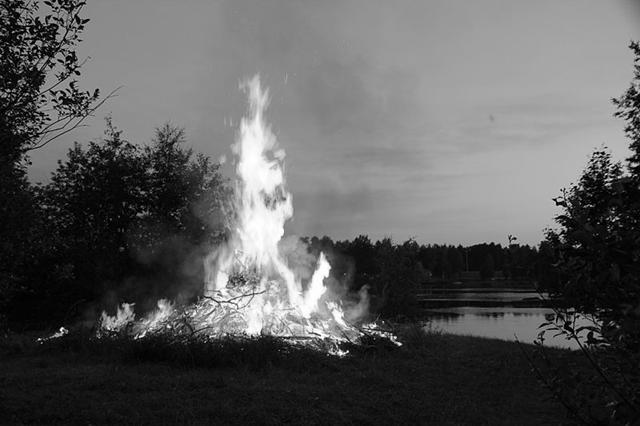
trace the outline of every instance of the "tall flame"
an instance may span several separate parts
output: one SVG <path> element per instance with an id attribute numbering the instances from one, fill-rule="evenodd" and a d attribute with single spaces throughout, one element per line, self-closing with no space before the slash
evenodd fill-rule
<path id="1" fill-rule="evenodd" d="M 227 246 L 216 251 L 211 257 L 209 265 L 211 269 L 207 286 L 207 294 L 216 294 L 220 297 L 238 297 L 238 291 L 252 290 L 253 299 L 246 307 L 247 328 L 245 332 L 264 331 L 264 325 L 272 320 L 278 310 L 296 313 L 307 319 L 318 309 L 320 299 L 326 291 L 322 281 L 329 276 L 330 266 L 322 252 L 319 258 L 317 268 L 305 292 L 301 281 L 287 264 L 279 249 L 279 243 L 284 235 L 284 223 L 293 216 L 292 195 L 286 190 L 283 166 L 285 156 L 269 126 L 265 123 L 264 114 L 269 102 L 269 92 L 261 87 L 260 79 L 257 75 L 240 86 L 249 94 L 249 116 L 241 120 L 238 140 L 231 148 L 238 158 L 237 165 L 236 200 L 237 222 Z M 234 282 L 233 278 L 239 275 L 241 283 Z M 256 280 L 248 287 L 248 283 L 252 278 Z M 282 298 L 284 290 L 286 300 Z"/>
<path id="2" fill-rule="evenodd" d="M 235 213 L 234 224 L 227 242 L 210 254 L 205 263 L 207 271 L 204 295 L 196 304 L 181 308 L 165 301 L 158 302 L 158 309 L 143 319 L 135 320 L 132 304 L 123 304 L 114 318 L 103 313 L 100 333 L 105 334 L 127 330 L 139 338 L 154 332 L 180 333 L 186 326 L 191 334 L 201 333 L 211 336 L 242 333 L 328 338 L 342 340 L 359 336 L 359 331 L 345 322 L 340 303 L 322 297 L 328 292 L 324 282 L 330 273 L 330 266 L 324 254 L 320 253 L 310 280 L 305 281 L 294 272 L 279 249 L 279 244 L 284 235 L 284 223 L 293 216 L 292 195 L 285 189 L 284 162 L 285 154 L 265 120 L 264 114 L 269 102 L 269 91 L 262 89 L 259 76 L 255 76 L 240 87 L 248 93 L 249 103 L 248 116 L 241 121 L 238 137 L 232 149 L 236 157 Z"/>
<path id="3" fill-rule="evenodd" d="M 231 241 L 232 255 L 218 258 L 217 267 L 218 272 L 213 283 L 213 289 L 219 290 L 227 285 L 229 272 L 240 267 L 256 268 L 266 277 L 273 277 L 284 281 L 288 292 L 289 302 L 293 305 L 299 305 L 301 288 L 299 283 L 280 255 L 278 244 L 284 234 L 284 224 L 293 214 L 291 196 L 284 187 L 285 182 L 283 169 L 284 151 L 278 149 L 276 138 L 264 120 L 264 112 L 269 103 L 268 90 L 262 90 L 259 77 L 257 75 L 241 86 L 249 93 L 250 117 L 241 119 L 239 140 L 231 147 L 239 159 L 236 170 L 238 177 L 236 196 L 237 226 Z"/>

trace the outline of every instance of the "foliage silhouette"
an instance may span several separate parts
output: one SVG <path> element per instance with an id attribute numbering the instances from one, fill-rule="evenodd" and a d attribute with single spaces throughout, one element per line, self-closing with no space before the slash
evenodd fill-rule
<path id="1" fill-rule="evenodd" d="M 24 290 L 26 277 L 24 272 L 32 266 L 33 258 L 30 247 L 38 242 L 39 236 L 35 230 L 37 206 L 26 174 L 29 163 L 27 152 L 43 146 L 77 127 L 114 93 L 100 100 L 99 90 L 83 91 L 79 89 L 77 80 L 84 62 L 78 58 L 75 50 L 88 20 L 81 15 L 86 2 L 78 0 L 51 0 L 47 1 L 3 0 L 0 4 L 0 201 L 0 273 L 0 309 L 15 294 Z"/>
<path id="2" fill-rule="evenodd" d="M 202 155 L 194 157 L 190 149 L 183 148 L 183 130 L 167 125 L 157 130 L 154 144 L 143 148 L 124 139 L 121 133 L 108 118 L 104 139 L 99 142 L 90 142 L 87 149 L 78 144 L 69 150 L 66 161 L 61 161 L 48 184 L 35 188 L 36 198 L 39 207 L 40 243 L 31 248 L 32 262 L 24 289 L 7 309 L 13 321 L 25 321 L 35 317 L 51 321 L 62 320 L 73 307 L 75 316 L 102 303 L 115 303 L 122 298 L 151 305 L 160 297 L 188 298 L 197 294 L 203 280 L 202 259 L 210 246 L 223 237 L 223 223 L 212 219 L 221 216 L 223 198 L 227 194 L 218 166 Z"/>
<path id="3" fill-rule="evenodd" d="M 582 421 L 592 424 L 638 424 L 640 417 L 640 99 L 640 46 L 634 42 L 630 46 L 635 54 L 635 75 L 630 87 L 619 99 L 614 100 L 617 110 L 615 115 L 626 120 L 625 132 L 631 141 L 630 147 L 632 154 L 625 165 L 613 161 L 609 152 L 600 149 L 594 152 L 578 183 L 565 190 L 554 200 L 563 212 L 555 218 L 560 229 L 547 231 L 544 254 L 553 260 L 553 272 L 546 275 L 543 285 L 553 295 L 561 297 L 564 303 L 557 309 L 555 318 L 546 327 L 578 342 L 591 368 L 590 372 L 575 366 L 563 369 L 555 369 L 546 379 Z M 579 326 L 577 318 L 588 324 Z"/>

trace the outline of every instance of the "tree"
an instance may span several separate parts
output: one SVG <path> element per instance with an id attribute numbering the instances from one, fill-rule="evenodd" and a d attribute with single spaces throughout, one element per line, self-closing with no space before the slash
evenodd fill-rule
<path id="1" fill-rule="evenodd" d="M 148 199 L 147 164 L 140 148 L 124 139 L 108 118 L 104 141 L 89 143 L 87 150 L 77 143 L 69 151 L 66 161 L 60 161 L 49 183 L 38 190 L 38 199 L 48 224 L 48 237 L 52 241 L 49 252 L 39 253 L 38 257 L 51 258 L 51 264 L 63 266 L 69 272 L 63 281 L 51 280 L 41 281 L 32 276 L 30 280 L 33 286 L 47 286 L 33 288 L 33 294 L 48 300 L 55 299 L 52 308 L 66 309 L 73 303 L 95 301 L 104 295 L 107 289 L 114 289 L 132 270 L 131 247 L 131 233 L 148 210 Z"/>
<path id="2" fill-rule="evenodd" d="M 462 246 L 456 247 L 451 246 L 449 249 L 447 254 L 448 258 L 448 262 L 451 266 L 452 277 L 450 278 L 458 277 L 460 272 L 464 269 L 464 262 L 462 252 Z"/>
<path id="3" fill-rule="evenodd" d="M 600 150 L 594 153 L 579 182 L 563 192 L 555 201 L 564 211 L 555 219 L 561 228 L 547 231 L 544 254 L 553 256 L 553 269 L 544 276 L 543 287 L 563 302 L 556 309 L 555 320 L 546 325 L 548 331 L 563 334 L 577 343 L 593 368 L 593 375 L 579 374 L 580 368 L 557 371 L 548 383 L 582 421 L 589 424 L 629 424 L 640 417 L 640 255 L 640 229 L 636 219 L 628 213 L 634 209 L 633 190 L 629 186 L 630 177 L 618 163 L 613 162 L 608 152 Z"/>
<path id="4" fill-rule="evenodd" d="M 33 232 L 37 211 L 27 177 L 28 153 L 67 133 L 81 124 L 108 96 L 100 101 L 98 89 L 92 92 L 80 91 L 77 80 L 83 62 L 78 59 L 75 50 L 87 20 L 80 15 L 86 2 L 78 0 L 51 0 L 42 2 L 35 0 L 0 0 L 0 242 L 0 300 L 0 304 L 6 304 L 15 292 L 24 286 L 24 276 L 33 258 L 30 250 L 38 236 Z"/>
<path id="5" fill-rule="evenodd" d="M 617 109 L 615 116 L 626 121 L 626 125 L 624 129 L 626 135 L 630 141 L 630 147 L 632 154 L 628 159 L 628 166 L 632 178 L 636 179 L 640 179 L 640 43 L 635 41 L 630 44 L 630 48 L 634 53 L 635 57 L 634 62 L 634 79 L 629 87 L 621 97 L 612 100 Z"/>
<path id="6" fill-rule="evenodd" d="M 368 236 L 363 235 L 359 235 L 350 243 L 346 252 L 351 257 L 355 263 L 356 273 L 352 285 L 352 290 L 357 291 L 364 285 L 371 285 L 373 278 L 377 271 L 379 266 L 376 261 L 376 250 Z"/>
<path id="7" fill-rule="evenodd" d="M 490 279 L 494 277 L 495 269 L 495 264 L 493 256 L 489 252 L 485 257 L 483 262 L 480 268 L 480 275 L 482 279 Z"/>
<path id="8" fill-rule="evenodd" d="M 2 158 L 14 163 L 23 160 L 26 152 L 40 147 L 76 128 L 98 107 L 99 91 L 80 91 L 77 79 L 84 61 L 80 61 L 75 50 L 88 20 L 80 16 L 85 4 L 85 0 L 49 0 L 44 2 L 23 0 L 3 0 L 0 5 L 0 118 Z"/>
<path id="9" fill-rule="evenodd" d="M 451 249 L 447 246 L 443 246 L 441 249 L 440 256 L 439 269 L 440 275 L 442 280 L 449 279 L 452 274 L 452 266 L 450 263 L 448 254 Z"/>
<path id="10" fill-rule="evenodd" d="M 388 318 L 392 318 L 400 316 L 413 317 L 417 311 L 417 304 L 416 295 L 418 286 L 426 280 L 426 273 L 418 259 L 419 247 L 414 240 L 409 240 L 401 245 L 394 245 L 389 237 L 375 243 L 375 263 L 378 269 L 372 280 L 372 292 L 377 305 L 373 307 L 381 315 Z"/>
<path id="11" fill-rule="evenodd" d="M 144 153 L 149 169 L 149 216 L 146 221 L 148 229 L 156 233 L 156 238 L 160 237 L 162 233 L 187 234 L 196 239 L 202 236 L 210 236 L 219 229 L 224 219 L 221 215 L 222 202 L 227 196 L 217 164 L 213 164 L 208 157 L 201 154 L 194 156 L 192 148 L 184 148 L 185 138 L 185 129 L 166 123 L 157 129 L 152 145 L 145 148 Z M 204 225 L 210 232 L 203 232 Z"/>
<path id="12" fill-rule="evenodd" d="M 73 307 L 87 309 L 109 301 L 109 297 L 153 304 L 161 297 L 188 298 L 201 291 L 204 278 L 202 260 L 210 248 L 221 236 L 224 227 L 220 220 L 222 204 L 228 194 L 217 165 L 202 155 L 195 156 L 181 145 L 184 141 L 182 130 L 168 126 L 159 129 L 152 146 L 142 147 L 126 140 L 108 118 L 104 140 L 89 142 L 87 149 L 78 144 L 69 150 L 66 160 L 60 161 L 50 183 L 37 189 L 36 194 L 42 211 L 41 240 L 32 256 L 32 264 L 26 279 L 27 287 L 19 299 L 10 306 L 11 319 L 24 319 L 24 313 L 33 314 L 29 307 L 37 306 L 37 314 L 49 320 L 60 320 Z"/>
<path id="13" fill-rule="evenodd" d="M 192 149 L 183 147 L 186 141 L 184 129 L 167 123 L 157 129 L 151 146 L 145 147 L 143 154 L 147 168 L 147 192 L 145 214 L 141 219 L 135 232 L 135 237 L 131 239 L 135 256 L 138 260 L 135 281 L 146 289 L 144 293 L 130 295 L 130 300 L 149 298 L 155 304 L 155 300 L 162 297 L 177 300 L 189 299 L 202 291 L 204 278 L 203 259 L 214 245 L 218 244 L 225 238 L 229 218 L 233 215 L 231 199 L 232 193 L 220 174 L 219 166 L 202 154 L 194 155 Z"/>
<path id="14" fill-rule="evenodd" d="M 603 149 L 594 152 L 578 183 L 565 190 L 555 201 L 563 212 L 555 218 L 560 229 L 548 231 L 544 248 L 545 255 L 554 257 L 554 272 L 546 275 L 551 279 L 542 283 L 552 295 L 560 296 L 570 309 L 557 309 L 556 322 L 547 326 L 566 334 L 578 343 L 597 374 L 577 381 L 577 375 L 568 378 L 556 377 L 552 381 L 562 395 L 573 395 L 575 411 L 584 422 L 622 424 L 633 424 L 640 416 L 640 159 L 640 45 L 632 42 L 631 47 L 635 54 L 635 76 L 630 88 L 614 103 L 618 109 L 615 115 L 626 120 L 625 132 L 631 141 L 632 155 L 625 165 L 612 161 L 610 153 Z M 590 324 L 578 327 L 573 319 L 577 316 L 590 320 Z M 579 408 L 585 406 L 595 409 L 584 412 Z"/>
<path id="15" fill-rule="evenodd" d="M 594 152 L 582 176 L 577 184 L 564 191 L 555 201 L 564 211 L 554 219 L 561 226 L 558 231 L 548 230 L 547 243 L 554 243 L 559 255 L 559 266 L 565 279 L 560 283 L 561 287 L 553 289 L 559 293 L 581 312 L 601 315 L 617 315 L 616 305 L 626 297 L 624 286 L 620 285 L 620 267 L 622 263 L 627 263 L 625 246 L 629 244 L 628 235 L 634 229 L 625 229 L 621 212 L 625 209 L 623 198 L 623 172 L 621 164 L 612 162 L 610 153 L 603 150 Z"/>

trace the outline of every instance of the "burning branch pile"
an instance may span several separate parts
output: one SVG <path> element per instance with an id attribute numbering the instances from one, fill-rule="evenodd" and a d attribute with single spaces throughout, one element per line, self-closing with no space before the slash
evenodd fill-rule
<path id="1" fill-rule="evenodd" d="M 284 234 L 284 224 L 293 214 L 291 194 L 286 191 L 283 167 L 285 153 L 278 146 L 274 135 L 264 121 L 264 112 L 268 103 L 268 91 L 261 90 L 260 79 L 256 76 L 242 86 L 249 96 L 249 117 L 242 120 L 238 140 L 231 148 L 236 156 L 235 219 L 229 240 L 210 254 L 205 263 L 207 274 L 203 295 L 196 303 L 185 306 L 177 306 L 166 300 L 160 300 L 155 311 L 143 318 L 136 320 L 132 304 L 122 304 L 114 317 L 102 313 L 98 331 L 99 337 L 124 334 L 136 338 L 159 334 L 172 336 L 177 339 L 202 338 L 218 338 L 237 335 L 267 335 L 286 338 L 298 342 L 324 342 L 339 353 L 339 342 L 357 343 L 366 336 L 386 337 L 397 343 L 393 335 L 374 324 L 365 326 L 352 325 L 359 319 L 345 309 L 340 299 L 327 290 L 325 283 L 331 268 L 324 254 L 320 253 L 310 279 L 304 279 L 296 273 L 301 268 L 292 268 L 281 252 L 279 244 Z M 362 312 L 366 297 L 354 312 Z"/>

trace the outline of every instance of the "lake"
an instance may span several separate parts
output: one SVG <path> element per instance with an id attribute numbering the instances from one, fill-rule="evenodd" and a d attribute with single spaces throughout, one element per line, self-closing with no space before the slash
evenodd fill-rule
<path id="1" fill-rule="evenodd" d="M 447 333 L 492 338 L 513 341 L 518 340 L 524 343 L 532 343 L 538 336 L 540 324 L 547 321 L 546 317 L 554 313 L 550 308 L 532 306 L 526 307 L 518 307 L 518 302 L 524 299 L 532 299 L 538 297 L 537 293 L 531 291 L 513 290 L 507 289 L 503 291 L 492 289 L 459 289 L 459 290 L 435 292 L 422 300 L 426 302 L 432 302 L 425 312 L 429 321 L 427 326 Z M 544 345 L 549 346 L 578 349 L 578 345 L 573 341 L 568 340 L 561 336 L 553 338 L 553 332 L 546 332 Z M 443 307 L 437 307 L 441 302 Z"/>

